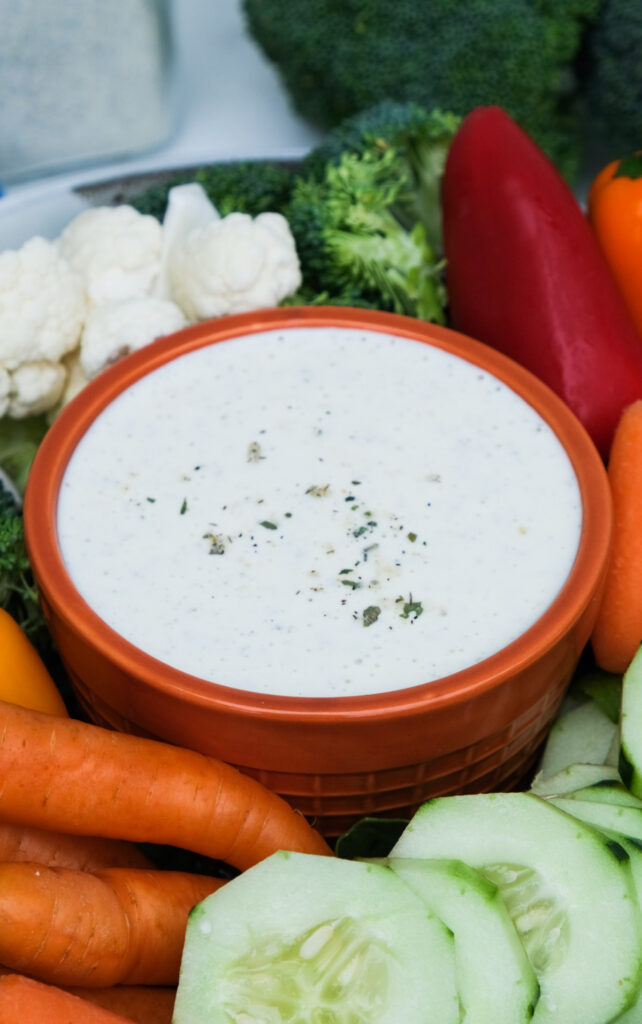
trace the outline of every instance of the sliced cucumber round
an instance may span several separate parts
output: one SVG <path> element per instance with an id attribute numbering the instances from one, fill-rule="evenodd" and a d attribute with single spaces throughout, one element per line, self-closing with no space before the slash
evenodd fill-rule
<path id="1" fill-rule="evenodd" d="M 512 793 L 436 798 L 421 807 L 393 849 L 391 857 L 459 858 L 477 869 L 498 886 L 540 982 L 541 994 L 532 1020 L 536 1024 L 603 1024 L 628 1008 L 637 995 L 642 970 L 640 913 L 629 866 L 619 859 L 625 853 L 594 830 L 531 793 Z"/>
<path id="2" fill-rule="evenodd" d="M 173 1021 L 177 1024 L 398 1024 L 460 1024 L 460 1006 L 456 986 L 453 934 L 391 870 L 384 866 L 280 851 L 239 876 L 196 907 L 189 917 Z"/>
<path id="3" fill-rule="evenodd" d="M 642 807 L 607 801 L 584 800 L 562 797 L 551 797 L 550 802 L 568 814 L 598 829 L 609 833 L 642 841 Z"/>
<path id="4" fill-rule="evenodd" d="M 541 796 L 567 795 L 579 789 L 610 783 L 623 785 L 617 768 L 607 765 L 599 765 L 584 763 L 575 763 L 570 765 L 551 776 L 536 775 L 531 786 L 531 791 Z"/>
<path id="5" fill-rule="evenodd" d="M 637 651 L 623 677 L 620 725 L 620 755 L 619 766 L 623 781 L 637 797 L 642 798 L 642 645 Z"/>
<path id="6" fill-rule="evenodd" d="M 512 920 L 496 886 L 490 882 L 479 872 L 460 861 L 404 858 L 390 858 L 388 864 L 425 902 L 429 909 L 445 923 L 454 935 L 458 987 L 463 1010 L 463 1024 L 530 1024 L 539 995 L 538 982 Z"/>
<path id="7" fill-rule="evenodd" d="M 555 774 L 573 763 L 603 764 L 607 761 L 618 727 L 600 708 L 593 700 L 588 700 L 557 718 L 550 731 L 538 768 L 538 776 L 546 778 Z"/>

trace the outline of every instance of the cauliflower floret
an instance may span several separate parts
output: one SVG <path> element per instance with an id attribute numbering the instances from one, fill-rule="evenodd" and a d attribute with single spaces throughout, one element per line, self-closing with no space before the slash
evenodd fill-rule
<path id="1" fill-rule="evenodd" d="M 201 184 L 194 182 L 176 186 L 170 189 L 162 226 L 163 238 L 160 269 L 155 291 L 158 298 L 172 299 L 169 271 L 173 252 L 190 231 L 219 219 L 219 214 Z"/>
<path id="2" fill-rule="evenodd" d="M 183 313 L 175 303 L 151 297 L 147 297 L 94 307 L 89 313 L 81 339 L 79 360 L 81 372 L 90 380 L 107 367 L 129 353 L 146 345 L 157 338 L 170 334 L 186 326 L 187 322 Z"/>
<path id="3" fill-rule="evenodd" d="M 51 362 L 44 359 L 29 363 L 24 363 L 10 374 L 8 416 L 17 419 L 38 415 L 50 409 L 59 401 L 65 385 L 67 373 L 62 362 Z"/>
<path id="4" fill-rule="evenodd" d="M 262 213 L 255 218 L 243 213 L 232 213 L 201 227 L 195 228 L 177 242 L 170 259 L 169 274 L 173 297 L 189 319 L 195 321 L 277 305 L 301 285 L 301 273 L 293 237 L 286 219 L 278 213 Z"/>
<path id="5" fill-rule="evenodd" d="M 49 413 L 49 420 L 53 421 L 58 414 L 86 385 L 90 380 L 84 373 L 80 364 L 80 349 L 78 348 L 65 357 L 62 361 L 66 371 L 66 380 L 64 389 L 56 406 Z"/>
<path id="6" fill-rule="evenodd" d="M 63 231 L 58 240 L 59 250 L 81 276 L 89 302 L 93 305 L 141 297 L 152 294 L 159 274 L 162 243 L 162 226 L 153 216 L 141 214 L 129 204 L 112 207 L 97 207 L 85 210 L 74 218 Z"/>
<path id="7" fill-rule="evenodd" d="M 86 306 L 81 279 L 60 253 L 55 244 L 37 236 L 25 243 L 21 249 L 0 252 L 0 365 L 11 372 L 22 364 L 42 360 L 55 362 L 77 345 L 85 315 Z"/>

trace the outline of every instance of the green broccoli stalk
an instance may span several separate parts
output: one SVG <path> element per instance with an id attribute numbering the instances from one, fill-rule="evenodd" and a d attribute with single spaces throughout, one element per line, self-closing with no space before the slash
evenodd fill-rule
<path id="1" fill-rule="evenodd" d="M 327 129 L 343 119 L 387 99 L 419 103 L 427 109 L 440 108 L 462 116 L 478 105 L 500 105 L 554 158 L 569 177 L 577 168 L 579 157 L 579 132 L 574 101 L 576 97 L 575 62 L 588 24 L 596 17 L 602 0 L 432 0 L 422 3 L 412 0 L 286 0 L 242 0 L 249 31 L 277 67 L 299 113 Z"/>
<path id="2" fill-rule="evenodd" d="M 373 306 L 440 323 L 444 322 L 445 291 L 441 277 L 442 267 L 428 243 L 424 226 L 418 221 L 409 231 L 392 212 L 396 205 L 407 206 L 408 191 L 412 192 L 404 164 L 394 149 L 390 147 L 377 152 L 368 150 L 362 154 L 346 153 L 337 164 L 327 163 L 322 180 L 299 178 L 295 186 L 288 215 L 301 263 L 305 290 L 314 294 L 326 293 L 332 302 Z"/>
<path id="3" fill-rule="evenodd" d="M 263 161 L 239 161 L 205 166 L 195 170 L 187 171 L 154 185 L 128 200 L 139 212 L 152 215 L 162 221 L 165 213 L 169 191 L 174 186 L 196 181 L 201 184 L 221 215 L 225 216 L 232 212 L 240 212 L 255 216 L 263 212 L 280 212 L 288 200 L 293 186 L 294 173 L 286 164 Z"/>
<path id="4" fill-rule="evenodd" d="M 305 158 L 303 171 L 317 178 L 323 177 L 327 162 L 338 163 L 345 152 L 360 154 L 370 151 L 381 152 L 393 147 L 402 163 L 410 185 L 394 204 L 394 214 L 407 228 L 419 221 L 425 226 L 428 243 L 440 251 L 441 245 L 440 186 L 448 150 L 461 119 L 450 113 L 437 110 L 429 111 L 417 103 L 400 103 L 388 100 L 346 119 L 330 131 L 322 143 Z"/>

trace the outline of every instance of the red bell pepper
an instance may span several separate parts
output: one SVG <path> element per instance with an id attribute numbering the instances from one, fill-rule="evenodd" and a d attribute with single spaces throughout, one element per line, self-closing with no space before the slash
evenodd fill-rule
<path id="1" fill-rule="evenodd" d="M 453 327 L 503 352 L 541 378 L 565 401 L 585 427 L 603 456 L 607 456 L 614 430 L 624 407 L 642 396 L 642 344 L 586 218 L 574 194 L 547 157 L 500 107 L 480 107 L 472 111 L 463 121 L 451 145 L 443 177 L 442 196 L 447 283 Z"/>

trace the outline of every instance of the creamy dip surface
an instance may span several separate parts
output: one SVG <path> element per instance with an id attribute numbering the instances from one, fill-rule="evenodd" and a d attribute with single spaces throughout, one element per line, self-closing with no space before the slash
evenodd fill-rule
<path id="1" fill-rule="evenodd" d="M 70 460 L 63 479 L 58 506 L 58 539 L 70 577 L 86 601 L 107 624 L 142 650 L 176 668 L 227 686 L 268 694 L 341 697 L 377 693 L 425 683 L 475 664 L 513 641 L 545 611 L 564 584 L 576 556 L 581 527 L 581 498 L 571 462 L 551 429 L 527 403 L 495 377 L 460 358 L 423 343 L 381 333 L 342 328 L 296 328 L 255 334 L 212 345 L 175 359 L 129 387 L 92 424 Z"/>

